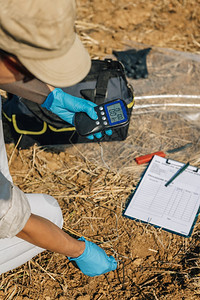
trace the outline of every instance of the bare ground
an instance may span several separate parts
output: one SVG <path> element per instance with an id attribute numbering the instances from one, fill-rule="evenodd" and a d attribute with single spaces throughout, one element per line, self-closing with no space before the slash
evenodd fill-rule
<path id="1" fill-rule="evenodd" d="M 6 144 L 11 173 L 14 181 L 24 192 L 45 193 L 52 195 L 59 201 L 63 212 L 64 220 L 64 230 L 75 236 L 84 236 L 102 246 L 108 254 L 114 255 L 119 261 L 117 270 L 95 278 L 90 278 L 84 275 L 78 270 L 63 256 L 46 251 L 34 258 L 29 262 L 22 266 L 1 276 L 0 291 L 0 299 L 39 299 L 43 300 L 64 299 L 93 300 L 120 299 L 159 299 L 187 300 L 200 298 L 199 257 L 199 243 L 200 227 L 198 222 L 194 229 L 192 237 L 187 239 L 122 217 L 122 212 L 127 198 L 138 183 L 145 166 L 137 166 L 132 157 L 144 152 L 144 147 L 154 150 L 155 145 L 173 146 L 192 141 L 196 145 L 182 153 L 175 155 L 175 159 L 185 160 L 189 156 L 194 165 L 199 166 L 199 148 L 198 137 L 199 129 L 198 125 L 193 126 L 185 119 L 177 119 L 178 114 L 173 112 L 167 117 L 160 112 L 156 116 L 156 126 L 151 115 L 144 118 L 134 116 L 134 150 L 127 148 L 125 153 L 122 144 L 115 144 L 111 147 L 102 146 L 107 160 L 100 163 L 92 157 L 92 151 L 99 153 L 99 146 L 95 145 L 94 149 L 88 148 L 81 150 L 75 146 L 70 146 L 65 149 L 57 148 L 46 151 L 36 146 L 26 150 L 17 150 L 13 143 Z M 199 53 L 200 47 L 199 31 L 200 27 L 200 1 L 175 0 L 157 1 L 149 1 L 137 0 L 133 2 L 126 0 L 111 1 L 107 0 L 97 1 L 79 0 L 78 5 L 77 29 L 85 45 L 93 58 L 102 58 L 112 54 L 112 50 L 123 50 L 135 42 L 154 47 L 161 47 L 190 52 Z M 116 152 L 117 157 L 121 157 L 125 172 L 120 165 L 117 170 L 113 168 L 107 168 L 107 163 L 113 166 L 112 155 L 107 154 L 108 148 Z M 124 157 L 124 152 L 129 159 L 128 164 Z M 129 136 L 127 146 L 132 143 Z M 150 145 L 153 137 L 155 142 Z M 147 135 L 147 130 L 152 136 Z"/>

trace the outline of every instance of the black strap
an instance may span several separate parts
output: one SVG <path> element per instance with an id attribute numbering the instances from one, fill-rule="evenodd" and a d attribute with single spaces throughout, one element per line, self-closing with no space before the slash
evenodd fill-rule
<path id="1" fill-rule="evenodd" d="M 106 59 L 102 62 L 104 65 L 99 73 L 97 80 L 96 86 L 95 103 L 98 105 L 105 102 L 106 96 L 107 96 L 108 86 L 109 79 L 112 77 L 118 77 L 118 76 L 122 77 L 125 82 L 127 83 L 127 81 L 126 79 L 123 65 L 118 61 L 115 61 L 111 59 Z"/>
<path id="2" fill-rule="evenodd" d="M 98 105 L 101 105 L 99 104 L 104 103 L 107 93 L 108 82 L 110 78 L 111 74 L 109 70 L 105 70 L 107 71 L 102 71 L 100 72 L 97 80 L 96 87 L 95 103 Z"/>

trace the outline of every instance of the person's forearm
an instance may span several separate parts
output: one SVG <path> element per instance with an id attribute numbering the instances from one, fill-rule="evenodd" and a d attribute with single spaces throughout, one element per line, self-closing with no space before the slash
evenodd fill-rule
<path id="1" fill-rule="evenodd" d="M 35 102 L 39 104 L 42 104 L 46 99 L 46 98 L 49 94 L 49 93 L 55 88 L 51 86 L 44 83 L 37 79 L 33 79 L 27 82 L 19 81 L 5 84 L 0 84 L 0 89 L 4 90 L 7 92 L 11 93 L 29 100 Z"/>
<path id="2" fill-rule="evenodd" d="M 18 237 L 27 241 L 35 245 L 45 249 L 65 255 L 65 256 L 76 257 L 80 256 L 84 251 L 85 247 L 85 243 L 83 241 L 79 241 L 73 238 L 62 230 L 57 226 L 53 223 L 46 219 L 36 215 L 32 214 L 22 231 L 17 234 L 17 238 Z"/>

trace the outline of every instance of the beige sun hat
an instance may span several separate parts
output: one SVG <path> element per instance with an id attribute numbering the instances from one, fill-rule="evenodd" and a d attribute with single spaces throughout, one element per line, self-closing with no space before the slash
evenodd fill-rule
<path id="1" fill-rule="evenodd" d="M 91 65 L 91 61 L 89 55 L 74 30 L 74 25 L 76 16 L 74 0 L 0 0 L 0 49 L 15 55 L 26 68 L 37 78 L 46 83 L 59 87 L 70 86 L 80 81 L 86 76 L 90 69 Z"/>

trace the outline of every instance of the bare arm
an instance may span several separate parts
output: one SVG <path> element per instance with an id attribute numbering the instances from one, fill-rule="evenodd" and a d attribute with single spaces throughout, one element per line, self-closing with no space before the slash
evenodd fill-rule
<path id="1" fill-rule="evenodd" d="M 0 89 L 4 90 L 8 92 L 27 99 L 36 103 L 41 104 L 43 103 L 48 95 L 48 94 L 55 88 L 51 86 L 46 84 L 35 78 L 27 82 L 23 82 L 23 80 L 12 82 L 13 83 L 0 84 Z"/>
<path id="2" fill-rule="evenodd" d="M 46 219 L 36 215 L 32 214 L 31 215 L 22 231 L 21 230 L 16 236 L 27 241 L 35 245 L 45 249 L 65 255 L 65 256 L 76 257 L 80 256 L 84 252 L 85 246 L 85 242 L 76 240 L 66 233 L 53 223 Z"/>

